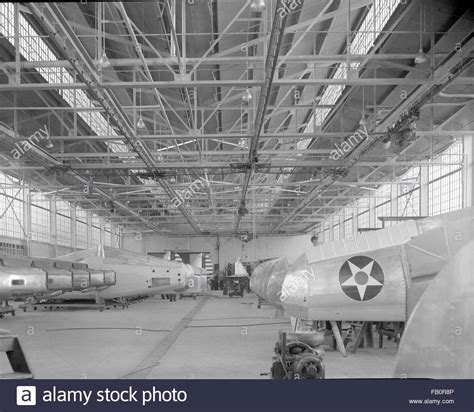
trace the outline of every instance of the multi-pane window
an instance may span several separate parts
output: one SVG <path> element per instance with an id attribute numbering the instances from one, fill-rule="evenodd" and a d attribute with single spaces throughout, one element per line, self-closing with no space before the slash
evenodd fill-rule
<path id="1" fill-rule="evenodd" d="M 81 209 L 77 209 L 76 212 L 76 247 L 85 249 L 88 247 L 88 243 L 87 220 L 87 213 Z"/>
<path id="2" fill-rule="evenodd" d="M 463 208 L 463 191 L 462 168 L 461 164 L 446 164 L 444 165 L 434 165 L 430 167 L 429 176 L 429 212 L 430 216 L 446 213 Z M 437 163 L 451 163 L 455 162 L 462 163 L 463 146 L 461 142 L 457 142 L 434 160 Z"/>
<path id="3" fill-rule="evenodd" d="M 91 235 L 92 241 L 92 245 L 90 246 L 95 246 L 100 245 L 100 218 L 96 216 L 93 216 L 92 219 Z"/>
<path id="4" fill-rule="evenodd" d="M 333 240 L 335 241 L 340 239 L 340 223 L 336 223 L 333 227 Z"/>
<path id="5" fill-rule="evenodd" d="M 36 31 L 20 13 L 19 18 L 19 51 L 24 58 L 28 61 L 57 61 L 58 59 L 52 50 Z M 14 3 L 0 3 L 0 33 L 14 45 L 15 43 L 14 35 L 15 31 L 14 22 Z M 78 114 L 91 128 L 98 135 L 117 135 L 114 129 L 111 128 L 107 121 L 101 113 L 94 111 L 79 111 Z M 58 92 L 67 103 L 72 107 L 85 108 L 95 106 L 92 101 L 83 90 L 71 89 L 59 89 Z M 74 83 L 74 79 L 67 69 L 62 67 L 51 67 L 43 68 L 42 67 L 35 69 L 50 83 L 56 84 L 65 83 Z M 108 143 L 108 144 L 112 151 L 122 152 L 128 150 L 124 144 Z"/>
<path id="6" fill-rule="evenodd" d="M 386 24 L 400 2 L 400 0 L 374 0 L 359 28 L 352 40 L 350 46 L 350 50 L 351 54 L 367 54 L 374 44 Z M 331 105 L 335 103 L 341 95 L 346 86 L 342 85 L 328 85 L 322 94 L 320 104 Z M 305 133 L 314 133 L 314 123 L 318 126 L 322 125 L 331 110 L 327 108 L 319 108 L 314 111 L 305 129 Z M 349 73 L 347 63 L 340 63 L 335 69 L 331 77 L 335 79 L 340 78 L 349 78 Z M 356 71 L 361 63 L 356 62 L 350 64 L 349 71 Z"/>
<path id="7" fill-rule="evenodd" d="M 50 216 L 49 203 L 45 197 L 40 193 L 35 193 L 32 195 L 31 208 L 31 226 L 32 240 L 44 242 L 50 242 Z"/>
<path id="8" fill-rule="evenodd" d="M 0 242 L 0 254 L 5 255 L 25 255 L 25 250 L 24 245 L 15 244 L 6 242 Z"/>
<path id="9" fill-rule="evenodd" d="M 375 225 L 379 228 L 383 226 L 383 222 L 378 218 L 385 217 L 389 217 L 392 215 L 391 210 L 391 185 L 384 185 L 375 192 L 376 199 L 375 200 L 375 207 L 374 211 L 375 215 Z M 391 222 L 386 222 L 386 226 L 391 224 Z"/>
<path id="10" fill-rule="evenodd" d="M 23 222 L 24 190 L 18 187 L 19 182 L 0 173 L 0 235 L 18 238 L 23 238 L 25 235 L 23 228 Z"/>
<path id="11" fill-rule="evenodd" d="M 69 203 L 61 201 L 57 201 L 56 204 L 56 221 L 57 243 L 58 245 L 67 246 L 71 246 L 72 239 L 71 230 L 71 216 L 70 207 Z"/>
<path id="12" fill-rule="evenodd" d="M 349 239 L 353 237 L 353 222 L 352 211 L 351 213 L 348 217 L 348 215 L 345 216 L 344 225 L 344 237 L 345 239 Z"/>
<path id="13" fill-rule="evenodd" d="M 412 167 L 399 178 L 400 183 L 398 186 L 398 216 L 405 217 L 416 216 L 420 216 L 421 210 L 420 198 L 421 194 L 420 185 L 421 167 Z"/>
<path id="14" fill-rule="evenodd" d="M 404 217 L 415 216 L 420 216 L 420 187 L 407 192 L 398 198 L 398 216 Z"/>

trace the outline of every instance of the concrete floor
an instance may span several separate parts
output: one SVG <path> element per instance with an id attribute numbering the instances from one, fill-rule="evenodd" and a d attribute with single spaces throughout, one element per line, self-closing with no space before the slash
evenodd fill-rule
<path id="1" fill-rule="evenodd" d="M 120 309 L 101 312 L 94 310 L 71 310 L 26 312 L 18 311 L 16 317 L 8 316 L 0 320 L 0 328 L 10 330 L 17 334 L 30 362 L 36 378 L 148 378 L 163 379 L 176 378 L 269 379 L 264 374 L 269 372 L 274 346 L 280 330 L 289 330 L 289 318 L 276 318 L 274 309 L 267 305 L 257 310 L 256 297 L 252 294 L 246 295 L 243 299 L 222 297 L 221 293 L 205 298 L 179 300 L 172 303 L 156 298 L 135 304 L 124 310 Z M 391 378 L 394 369 L 396 349 L 389 341 L 385 348 L 362 349 L 344 359 L 338 352 L 328 352 L 324 355 L 327 378 Z M 0 371 L 6 370 L 5 359 L 0 358 Z"/>

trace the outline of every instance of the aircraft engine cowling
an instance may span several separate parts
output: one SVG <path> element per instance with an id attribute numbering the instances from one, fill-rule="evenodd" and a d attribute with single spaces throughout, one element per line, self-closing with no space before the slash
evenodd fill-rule
<path id="1" fill-rule="evenodd" d="M 47 279 L 45 271 L 41 269 L 27 268 L 13 268 L 0 266 L 0 295 L 5 297 L 26 295 L 36 293 L 42 293 L 47 292 Z"/>

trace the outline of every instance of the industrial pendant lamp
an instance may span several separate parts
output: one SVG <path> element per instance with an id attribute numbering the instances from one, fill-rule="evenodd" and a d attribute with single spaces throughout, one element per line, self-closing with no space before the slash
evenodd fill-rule
<path id="1" fill-rule="evenodd" d="M 262 12 L 265 10 L 266 6 L 265 0 L 253 0 L 250 6 L 251 10 L 254 12 Z"/>
<path id="2" fill-rule="evenodd" d="M 248 103 L 252 101 L 253 97 L 251 92 L 249 88 L 247 88 L 244 93 L 242 97 L 242 101 L 246 103 Z"/>
<path id="3" fill-rule="evenodd" d="M 138 120 L 136 125 L 137 129 L 145 129 L 145 127 L 146 127 L 143 119 L 141 115 Z"/>
<path id="4" fill-rule="evenodd" d="M 359 122 L 359 125 L 362 126 L 367 126 L 368 124 L 368 120 L 367 116 L 365 112 L 365 89 L 362 85 L 362 116 Z"/>
<path id="5" fill-rule="evenodd" d="M 427 62 L 428 61 L 428 57 L 424 51 L 422 45 L 422 21 L 423 13 L 422 15 L 423 8 L 422 10 L 422 5 L 420 2 L 420 33 L 419 42 L 420 40 L 419 46 L 419 50 L 417 54 L 414 59 L 414 63 L 417 64 L 422 64 Z"/>
<path id="6" fill-rule="evenodd" d="M 105 4 L 99 4 L 98 9 L 99 33 L 103 34 L 99 39 L 99 54 L 102 47 L 102 53 L 99 59 L 98 65 L 100 69 L 112 67 L 110 61 L 106 53 L 105 32 L 104 15 L 105 17 Z"/>
<path id="7" fill-rule="evenodd" d="M 420 48 L 416 56 L 415 57 L 414 62 L 417 64 L 422 64 L 427 62 L 428 61 L 428 57 L 427 56 L 424 52 L 422 48 Z"/>
<path id="8" fill-rule="evenodd" d="M 102 68 L 107 68 L 111 66 L 110 60 L 109 59 L 105 52 L 105 50 L 99 60 L 99 66 Z"/>
<path id="9" fill-rule="evenodd" d="M 137 129 L 145 129 L 146 127 L 146 126 L 142 117 L 141 110 L 140 108 L 140 111 L 139 118 L 136 124 Z M 142 105 L 142 98 L 141 91 L 140 89 L 139 104 L 141 108 Z"/>

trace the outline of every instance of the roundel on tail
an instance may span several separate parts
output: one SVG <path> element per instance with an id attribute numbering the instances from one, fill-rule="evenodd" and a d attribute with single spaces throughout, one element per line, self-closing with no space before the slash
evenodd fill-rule
<path id="1" fill-rule="evenodd" d="M 342 291 L 350 298 L 357 301 L 367 301 L 373 299 L 380 293 L 383 288 L 384 282 L 384 273 L 379 263 L 370 257 L 364 256 L 354 256 L 346 261 L 342 266 L 339 273 L 339 280 Z"/>

